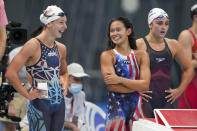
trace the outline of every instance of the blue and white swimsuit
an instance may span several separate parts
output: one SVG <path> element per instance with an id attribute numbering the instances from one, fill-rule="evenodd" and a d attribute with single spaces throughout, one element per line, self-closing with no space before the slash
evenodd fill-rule
<path id="1" fill-rule="evenodd" d="M 31 66 L 27 66 L 26 68 L 27 72 L 31 75 L 32 79 L 32 88 L 37 88 L 38 84 L 38 83 L 42 82 L 47 83 L 48 87 L 48 98 L 44 99 L 36 99 L 29 102 L 27 115 L 30 127 L 30 131 L 60 131 L 64 129 L 65 104 L 63 95 L 62 90 L 59 79 L 60 67 L 61 63 L 60 62 L 60 58 L 57 45 L 55 43 L 53 48 L 49 48 L 45 45 L 38 39 L 36 39 L 40 42 L 41 52 L 41 56 L 38 62 L 35 64 Z"/>

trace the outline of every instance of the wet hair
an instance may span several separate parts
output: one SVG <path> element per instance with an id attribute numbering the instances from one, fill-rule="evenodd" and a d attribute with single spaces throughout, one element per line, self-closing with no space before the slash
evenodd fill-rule
<path id="1" fill-rule="evenodd" d="M 39 27 L 34 30 L 31 34 L 31 38 L 33 38 L 37 36 L 43 31 L 44 27 L 45 26 L 40 25 Z"/>
<path id="2" fill-rule="evenodd" d="M 116 21 L 119 21 L 123 23 L 127 30 L 128 29 L 130 28 L 132 31 L 132 33 L 128 36 L 129 44 L 132 50 L 133 49 L 137 49 L 136 43 L 136 39 L 135 34 L 134 32 L 132 23 L 129 21 L 129 19 L 122 17 L 117 17 L 119 18 L 112 19 L 109 24 L 108 29 L 108 45 L 107 50 L 112 49 L 116 48 L 115 47 L 115 45 L 112 41 L 110 37 L 110 28 L 112 23 Z"/>
<path id="3" fill-rule="evenodd" d="M 192 20 L 193 20 L 193 16 L 196 15 L 197 15 L 197 4 L 196 4 L 192 6 L 190 10 L 190 15 Z"/>

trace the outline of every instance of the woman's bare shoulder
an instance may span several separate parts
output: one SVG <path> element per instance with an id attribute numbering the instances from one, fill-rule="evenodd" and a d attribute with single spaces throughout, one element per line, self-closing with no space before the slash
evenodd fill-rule
<path id="1" fill-rule="evenodd" d="M 179 37 L 185 37 L 183 38 L 187 37 L 191 37 L 191 32 L 190 34 L 189 30 L 185 29 L 187 30 L 183 30 L 180 34 Z"/>
<path id="2" fill-rule="evenodd" d="M 165 38 L 167 42 L 169 48 L 171 52 L 173 57 L 175 56 L 173 55 L 175 55 L 177 51 L 182 50 L 182 46 L 181 45 L 177 40 L 173 39 Z"/>
<path id="3" fill-rule="evenodd" d="M 136 40 L 137 49 L 142 50 L 146 50 L 146 45 L 143 38 L 140 38 Z"/>
<path id="4" fill-rule="evenodd" d="M 165 38 L 166 41 L 168 45 L 174 47 L 172 48 L 176 48 L 176 46 L 180 46 L 179 42 L 175 39 L 173 39 Z"/>
<path id="5" fill-rule="evenodd" d="M 57 41 L 55 41 L 57 46 L 60 53 L 60 56 L 62 56 L 62 55 L 66 57 L 67 52 L 67 48 L 65 44 L 64 46 L 64 44 Z"/>
<path id="6" fill-rule="evenodd" d="M 105 57 L 114 55 L 114 51 L 111 49 L 112 50 L 107 50 L 102 52 L 101 55 L 101 57 Z"/>
<path id="7" fill-rule="evenodd" d="M 138 43 L 143 43 L 144 42 L 143 38 L 140 38 L 135 41 Z"/>
<path id="8" fill-rule="evenodd" d="M 28 52 L 32 52 L 36 53 L 33 51 L 36 51 L 39 47 L 40 49 L 40 45 L 38 41 L 39 40 L 34 39 L 36 38 L 31 38 L 30 40 L 25 43 L 22 49 L 23 50 L 27 50 Z"/>
<path id="9" fill-rule="evenodd" d="M 140 66 L 142 62 L 142 61 L 146 61 L 149 60 L 149 56 L 147 52 L 144 50 L 135 50 L 135 56 L 137 60 L 137 62 Z"/>
<path id="10" fill-rule="evenodd" d="M 141 56 L 145 56 L 149 54 L 144 50 L 135 50 L 134 53 L 135 51 L 135 55 Z"/>
<path id="11" fill-rule="evenodd" d="M 57 48 L 64 48 L 65 50 L 66 46 L 66 45 L 57 41 L 55 41 L 57 46 L 59 47 Z"/>

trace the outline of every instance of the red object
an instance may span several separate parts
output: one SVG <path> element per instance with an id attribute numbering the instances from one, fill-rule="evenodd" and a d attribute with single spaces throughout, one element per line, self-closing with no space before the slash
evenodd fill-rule
<path id="1" fill-rule="evenodd" d="M 178 102 L 179 105 L 179 109 L 197 109 L 197 101 L 196 103 L 197 97 L 197 71 L 194 72 L 196 73 L 191 82 L 186 89 L 183 94 L 179 97 Z"/>
<path id="2" fill-rule="evenodd" d="M 197 131 L 197 109 L 155 109 L 154 111 L 155 115 L 156 123 L 162 124 L 163 125 L 168 126 L 177 131 L 184 131 L 189 130 L 193 131 Z"/>
<path id="3" fill-rule="evenodd" d="M 178 105 L 179 109 L 197 109 L 197 101 L 196 103 L 197 97 L 197 70 L 195 70 L 195 75 L 190 83 L 184 92 L 179 98 L 178 101 Z M 197 53 L 197 39 L 191 29 L 187 30 L 190 32 L 193 38 L 194 44 L 192 48 L 192 53 Z M 195 58 L 196 57 L 192 58 L 195 59 Z"/>
<path id="4" fill-rule="evenodd" d="M 194 42 L 194 44 L 192 48 L 192 51 L 196 51 L 197 49 L 197 38 L 196 38 L 194 33 L 193 33 L 191 29 L 187 30 L 190 32 L 193 38 Z"/>

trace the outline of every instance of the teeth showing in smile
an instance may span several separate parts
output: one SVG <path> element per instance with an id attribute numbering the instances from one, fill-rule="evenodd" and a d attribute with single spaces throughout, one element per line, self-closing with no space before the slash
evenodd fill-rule
<path id="1" fill-rule="evenodd" d="M 118 36 L 113 37 L 114 40 L 119 40 L 121 38 Z"/>
<path id="2" fill-rule="evenodd" d="M 65 31 L 60 31 L 58 32 L 63 33 Z"/>

